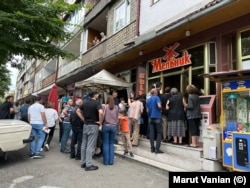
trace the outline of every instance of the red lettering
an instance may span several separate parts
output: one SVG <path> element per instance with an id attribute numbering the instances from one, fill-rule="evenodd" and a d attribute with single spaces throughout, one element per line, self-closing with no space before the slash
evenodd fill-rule
<path id="1" fill-rule="evenodd" d="M 161 58 L 159 58 L 152 60 L 152 62 L 151 63 L 153 67 L 152 72 L 153 73 L 160 71 L 161 71 Z"/>
<path id="2" fill-rule="evenodd" d="M 143 79 L 139 79 L 139 84 L 140 84 L 144 85 L 145 84 L 145 80 Z"/>
<path id="3" fill-rule="evenodd" d="M 140 73 L 139 76 L 139 78 L 145 78 L 145 73 Z"/>

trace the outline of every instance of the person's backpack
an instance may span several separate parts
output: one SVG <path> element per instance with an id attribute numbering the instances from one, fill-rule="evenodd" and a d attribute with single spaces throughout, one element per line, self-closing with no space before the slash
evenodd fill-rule
<path id="1" fill-rule="evenodd" d="M 70 123 L 73 127 L 82 128 L 84 123 L 78 116 L 76 112 L 76 111 L 78 108 L 79 107 L 74 107 L 71 113 L 69 121 L 70 121 Z"/>

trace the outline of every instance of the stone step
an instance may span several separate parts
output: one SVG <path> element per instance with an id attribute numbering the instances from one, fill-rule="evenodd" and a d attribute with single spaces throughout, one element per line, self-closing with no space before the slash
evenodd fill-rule
<path id="1" fill-rule="evenodd" d="M 121 151 L 115 151 L 116 155 L 117 155 L 125 159 L 130 160 L 131 160 L 142 163 L 149 166 L 152 166 L 161 170 L 163 170 L 169 172 L 184 172 L 187 170 L 180 168 L 170 165 L 166 164 L 153 160 L 137 155 L 133 155 L 135 156 L 133 158 L 129 157 L 124 157 L 123 154 L 125 152 Z"/>
<path id="2" fill-rule="evenodd" d="M 202 160 L 200 159 L 194 159 L 182 156 L 178 155 L 170 154 L 166 153 L 160 154 L 151 153 L 150 149 L 146 149 L 142 147 L 138 146 L 140 147 L 133 147 L 133 153 L 137 156 L 147 159 L 150 161 L 153 161 L 173 167 L 174 167 L 180 171 L 200 171 L 202 168 Z M 118 145 L 116 145 L 115 149 L 117 153 L 119 152 L 123 153 L 123 147 Z"/>
<path id="3" fill-rule="evenodd" d="M 160 149 L 166 153 L 170 154 L 179 155 L 185 155 L 185 157 L 195 159 L 199 159 L 203 157 L 203 148 L 197 148 L 187 147 L 187 145 L 174 145 L 170 143 L 163 143 L 162 141 Z M 139 147 L 142 147 L 146 149 L 150 150 L 150 143 L 148 139 L 144 139 L 140 138 L 139 141 Z M 121 143 L 123 142 L 119 142 L 119 144 Z"/>

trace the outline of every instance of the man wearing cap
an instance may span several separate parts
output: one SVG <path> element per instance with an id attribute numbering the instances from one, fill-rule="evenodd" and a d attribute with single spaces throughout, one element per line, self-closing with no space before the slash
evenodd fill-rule
<path id="1" fill-rule="evenodd" d="M 87 171 L 98 170 L 98 166 L 94 166 L 92 163 L 92 159 L 94 150 L 95 150 L 96 144 L 99 128 L 103 121 L 103 111 L 101 105 L 98 100 L 99 96 L 98 91 L 94 91 L 89 94 L 90 96 L 90 100 L 86 101 L 80 108 L 83 113 L 85 124 L 83 128 L 83 133 L 81 149 L 81 167 L 86 169 L 84 170 Z"/>
<path id="2" fill-rule="evenodd" d="M 36 96 L 35 99 L 35 103 L 28 108 L 28 120 L 32 127 L 31 137 L 32 135 L 35 139 L 30 143 L 30 157 L 34 159 L 40 159 L 44 157 L 45 156 L 40 153 L 41 148 L 45 138 L 45 133 L 43 130 L 44 126 L 47 130 L 48 128 L 47 121 L 46 119 L 44 106 L 40 104 L 41 98 L 38 96 Z M 35 138 L 38 137 L 37 139 Z"/>

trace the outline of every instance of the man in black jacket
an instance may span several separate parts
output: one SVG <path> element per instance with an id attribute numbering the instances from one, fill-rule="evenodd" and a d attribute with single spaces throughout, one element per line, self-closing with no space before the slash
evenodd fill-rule
<path id="1" fill-rule="evenodd" d="M 5 100 L 5 102 L 3 102 L 0 106 L 0 119 L 13 119 L 14 117 L 14 112 L 13 103 L 14 99 L 13 96 L 7 96 Z"/>

